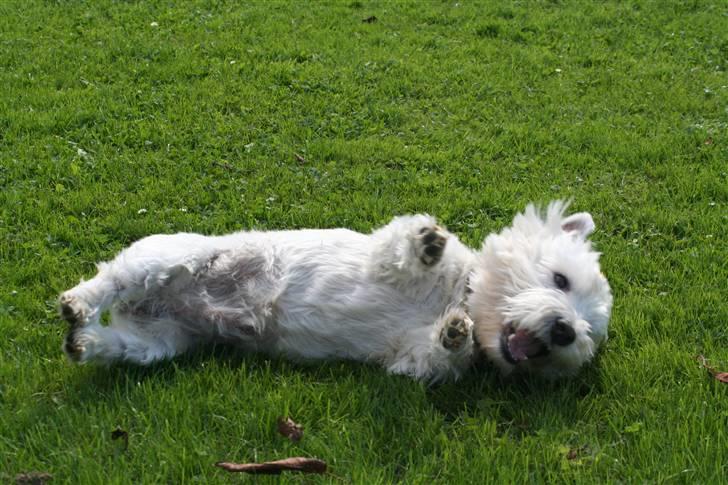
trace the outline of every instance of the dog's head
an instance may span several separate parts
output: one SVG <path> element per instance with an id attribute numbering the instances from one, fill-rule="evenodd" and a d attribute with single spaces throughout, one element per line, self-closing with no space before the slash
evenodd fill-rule
<path id="1" fill-rule="evenodd" d="M 587 236 L 595 229 L 592 217 L 587 212 L 564 216 L 568 203 L 556 201 L 550 203 L 545 213 L 532 205 L 515 217 L 512 226 L 486 238 L 470 283 L 471 294 L 468 299 L 476 340 L 488 357 L 506 373 L 519 369 L 556 377 L 573 374 L 594 355 L 597 349 L 607 338 L 607 327 L 613 301 L 610 288 L 598 265 L 599 253 L 593 251 Z"/>

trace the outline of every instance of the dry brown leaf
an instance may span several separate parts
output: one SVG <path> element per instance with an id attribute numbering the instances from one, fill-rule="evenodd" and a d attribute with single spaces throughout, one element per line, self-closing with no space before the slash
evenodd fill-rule
<path id="1" fill-rule="evenodd" d="M 327 471 L 327 465 L 324 461 L 317 459 L 301 457 L 294 457 L 270 462 L 258 463 L 247 463 L 243 464 L 224 462 L 219 462 L 214 465 L 230 472 L 242 472 L 252 474 L 279 474 L 283 471 L 295 471 L 305 473 L 317 473 L 322 474 Z"/>
<path id="2" fill-rule="evenodd" d="M 277 428 L 279 433 L 284 436 L 288 438 L 295 443 L 299 442 L 303 436 L 303 427 L 295 422 L 289 417 L 284 418 L 279 416 L 277 423 Z"/>
<path id="3" fill-rule="evenodd" d="M 702 355 L 697 355 L 696 359 L 700 365 L 708 371 L 714 378 L 720 382 L 724 383 L 728 383 L 728 372 L 719 372 L 713 367 L 708 364 L 708 360 Z"/>
<path id="4" fill-rule="evenodd" d="M 588 453 L 588 449 L 587 445 L 583 445 L 578 447 L 569 449 L 566 455 L 567 460 L 572 461 L 581 459 L 584 455 Z"/>
<path id="5" fill-rule="evenodd" d="M 129 439 L 128 432 L 124 430 L 119 427 L 116 428 L 116 429 L 111 432 L 111 436 L 112 440 L 117 440 L 121 439 L 123 442 L 125 451 L 127 448 L 128 450 L 128 443 Z"/>

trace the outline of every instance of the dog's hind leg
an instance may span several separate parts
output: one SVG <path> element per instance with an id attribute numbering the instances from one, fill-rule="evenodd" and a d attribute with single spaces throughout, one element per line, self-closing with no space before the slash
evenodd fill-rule
<path id="1" fill-rule="evenodd" d="M 193 272 L 197 266 L 203 266 L 216 251 L 208 238 L 194 234 L 153 235 L 138 241 L 123 251 L 112 261 L 98 265 L 98 272 L 96 276 L 63 293 L 60 298 L 60 309 L 62 317 L 74 325 L 83 325 L 97 321 L 102 312 L 117 300 L 132 301 L 142 298 L 149 292 L 161 287 L 178 274 L 180 268 Z"/>
<path id="2" fill-rule="evenodd" d="M 114 311 L 113 322 L 110 326 L 103 326 L 97 323 L 73 329 L 69 332 L 64 349 L 71 360 L 80 363 L 91 361 L 106 363 L 125 361 L 146 366 L 155 361 L 169 358 L 188 349 L 192 341 L 191 335 L 176 321 L 169 319 L 157 319 L 149 321 L 140 321 L 135 317 Z"/>
<path id="3" fill-rule="evenodd" d="M 108 348 L 111 361 L 117 351 L 114 342 L 124 342 L 123 334 L 129 333 L 122 328 L 108 329 L 100 324 L 101 314 L 116 303 L 132 304 L 156 293 L 161 289 L 179 284 L 200 266 L 204 266 L 216 250 L 205 237 L 191 234 L 164 235 L 152 236 L 139 241 L 120 253 L 114 260 L 99 265 L 97 275 L 60 295 L 59 304 L 61 316 L 68 322 L 70 327 L 63 349 L 72 360 L 83 361 L 87 346 L 82 342 L 109 342 Z M 130 336 L 126 339 L 131 343 L 135 339 Z M 107 348 L 99 343 L 98 349 Z M 132 328 L 134 324 L 129 324 L 127 330 Z"/>
<path id="4" fill-rule="evenodd" d="M 111 326 L 102 326 L 101 317 L 104 312 L 117 302 L 131 301 L 144 296 L 144 285 L 135 285 L 132 278 L 114 268 L 116 262 L 99 264 L 99 273 L 94 277 L 61 294 L 59 302 L 61 316 L 69 323 L 69 330 L 65 339 L 63 350 L 71 360 L 79 363 L 94 360 L 109 362 L 117 360 L 128 360 L 143 364 L 174 355 L 182 345 L 181 330 L 171 322 L 163 326 L 163 321 L 155 320 L 144 321 L 128 317 L 115 309 Z M 165 333 L 165 339 L 157 338 L 163 329 Z"/>
<path id="5" fill-rule="evenodd" d="M 115 300 L 119 291 L 118 283 L 110 273 L 108 264 L 103 263 L 99 267 L 99 271 L 95 277 L 87 281 L 83 281 L 73 288 L 62 293 L 59 299 L 59 309 L 62 317 L 73 327 L 78 327 L 98 323 L 102 314 Z"/>

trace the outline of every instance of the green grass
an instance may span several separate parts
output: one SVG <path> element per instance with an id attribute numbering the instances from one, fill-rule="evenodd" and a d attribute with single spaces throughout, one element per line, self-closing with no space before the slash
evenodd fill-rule
<path id="1" fill-rule="evenodd" d="M 250 461 L 301 455 L 326 459 L 332 471 L 324 477 L 286 475 L 289 481 L 374 483 L 589 482 L 719 483 L 728 477 L 728 386 L 713 380 L 693 359 L 698 352 L 728 371 L 728 8 L 724 2 L 462 2 L 382 3 L 364 1 L 323 3 L 103 2 L 10 2 L 0 4 L 0 381 L 0 481 L 12 481 L 17 473 L 36 470 L 52 473 L 55 483 L 134 483 L 239 482 L 242 478 L 212 467 L 219 460 Z M 528 202 L 574 197 L 574 209 L 591 211 L 599 228 L 594 237 L 616 297 L 610 339 L 597 361 L 574 380 L 550 384 L 530 379 L 502 379 L 487 365 L 460 382 L 431 389 L 373 367 L 349 363 L 299 365 L 217 349 L 146 368 L 71 366 L 59 351 L 65 328 L 55 313 L 55 297 L 138 237 L 157 232 L 194 231 L 213 234 L 245 228 L 349 227 L 367 232 L 396 214 L 429 211 L 472 246 L 503 226 Z M 305 439 L 294 445 L 275 434 L 275 419 L 288 414 L 305 426 Z M 129 432 L 128 450 L 109 436 L 118 425 Z"/>

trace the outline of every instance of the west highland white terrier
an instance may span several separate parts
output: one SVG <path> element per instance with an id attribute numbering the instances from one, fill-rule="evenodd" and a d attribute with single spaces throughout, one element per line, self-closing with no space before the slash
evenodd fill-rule
<path id="1" fill-rule="evenodd" d="M 395 217 L 389 224 L 367 235 L 344 229 L 256 232 L 240 232 L 220 237 L 186 233 L 150 236 L 131 245 L 110 262 L 99 264 L 97 275 L 60 295 L 60 313 L 71 325 L 63 347 L 70 359 L 78 363 L 127 361 L 143 365 L 179 354 L 200 343 L 221 342 L 237 345 L 248 351 L 258 351 L 301 359 L 346 359 L 379 362 L 391 372 L 432 382 L 460 376 L 482 352 L 506 374 L 518 368 L 552 377 L 575 374 L 605 340 L 613 298 L 587 237 L 595 227 L 588 212 L 565 216 L 567 204 L 555 200 L 544 212 L 531 205 L 515 217 L 512 226 L 486 238 L 479 252 L 468 248 L 427 215 Z M 101 315 L 110 309 L 111 324 L 102 326 Z"/>

